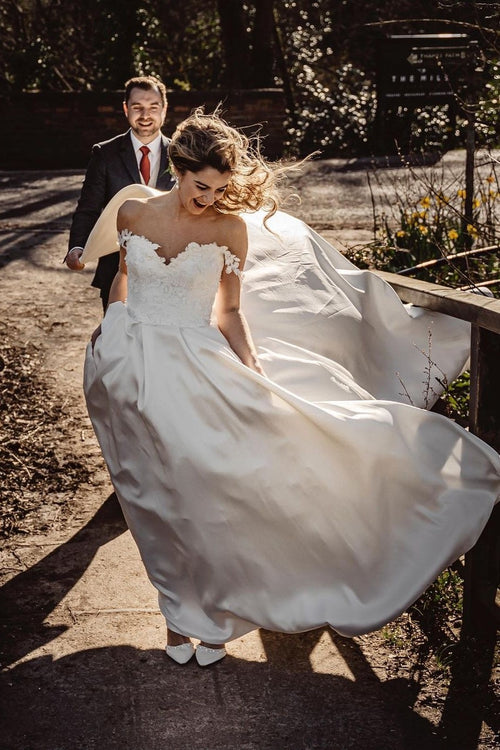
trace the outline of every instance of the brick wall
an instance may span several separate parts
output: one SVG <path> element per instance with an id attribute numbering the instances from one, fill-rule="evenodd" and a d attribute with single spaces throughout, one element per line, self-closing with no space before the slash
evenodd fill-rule
<path id="1" fill-rule="evenodd" d="M 122 92 L 98 93 L 91 92 L 75 93 L 49 92 L 42 94 L 19 94 L 0 102 L 3 113 L 0 123 L 0 140 L 4 147 L 0 157 L 0 169 L 60 169 L 83 168 L 87 165 L 91 147 L 95 142 L 105 140 L 125 131 L 127 123 L 122 110 Z M 224 117 L 229 123 L 238 127 L 244 127 L 262 123 L 262 150 L 270 159 L 282 155 L 284 108 L 283 92 L 279 89 L 256 90 L 228 92 L 220 91 L 170 92 L 167 119 L 163 130 L 168 135 L 172 133 L 176 124 L 187 116 L 194 107 L 205 104 L 207 113 L 212 111 L 219 102 L 223 101 Z"/>

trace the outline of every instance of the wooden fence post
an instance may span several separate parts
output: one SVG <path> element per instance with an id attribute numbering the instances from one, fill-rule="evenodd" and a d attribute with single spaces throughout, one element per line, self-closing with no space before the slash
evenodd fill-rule
<path id="1" fill-rule="evenodd" d="M 387 281 L 404 301 L 469 321 L 472 325 L 471 356 L 471 392 L 469 428 L 473 432 L 500 452 L 500 300 L 487 296 L 450 288 L 387 272 L 377 271 L 378 275 Z M 500 625 L 500 601 L 496 598 L 500 575 L 500 505 L 497 504 L 477 544 L 466 556 L 465 574 L 463 634 L 480 635 L 484 643 L 494 642 L 496 630 Z"/>
<path id="2" fill-rule="evenodd" d="M 463 624 L 465 633 L 469 635 L 485 635 L 493 637 L 496 629 L 500 627 L 500 603 L 497 592 L 500 581 L 500 508 L 497 504 L 476 546 L 465 556 L 465 566 Z M 473 325 L 471 340 L 471 384 L 469 426 L 471 431 L 500 452 L 500 334 Z"/>

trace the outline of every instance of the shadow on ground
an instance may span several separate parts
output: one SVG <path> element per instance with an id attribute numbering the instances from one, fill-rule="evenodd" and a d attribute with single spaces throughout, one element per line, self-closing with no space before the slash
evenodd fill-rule
<path id="1" fill-rule="evenodd" d="M 217 668 L 202 670 L 194 661 L 182 668 L 169 661 L 161 650 L 140 651 L 126 646 L 81 651 L 53 662 L 50 657 L 42 657 L 20 665 L 6 676 L 2 738 L 4 748 L 30 750 L 63 750 L 93 748 L 147 750 L 170 748 L 177 750 L 277 750 L 305 748 L 438 748 L 431 725 L 411 711 L 411 685 L 390 682 L 383 685 L 366 675 L 356 682 L 341 677 L 300 671 L 297 663 L 308 644 L 305 637 L 288 637 L 286 646 L 287 656 L 278 663 L 251 663 L 227 657 Z M 277 647 L 285 638 L 275 637 Z"/>
<path id="2" fill-rule="evenodd" d="M 54 234 L 61 235 L 69 229 L 82 181 L 82 173 L 78 171 L 56 171 L 52 172 L 34 171 L 0 171 L 0 188 L 2 192 L 2 199 L 0 205 L 0 228 L 3 234 L 2 245 L 0 252 L 0 269 L 13 261 L 25 259 L 32 262 L 34 252 L 43 240 L 43 236 Z M 61 261 L 65 251 L 66 239 L 62 237 L 61 248 Z"/>
<path id="3" fill-rule="evenodd" d="M 19 574 L 7 582 L 0 590 L 0 607 L 3 636 L 0 651 L 1 665 L 4 667 L 17 661 L 29 653 L 55 638 L 63 630 L 45 626 L 44 621 L 82 576 L 99 548 L 127 529 L 116 497 L 113 493 L 103 504 L 89 522 L 64 544 L 60 546 L 27 570 Z"/>
<path id="4" fill-rule="evenodd" d="M 11 206 L 7 209 L 0 212 L 0 222 L 3 221 L 28 217 L 37 212 L 50 208 L 54 208 L 61 205 L 62 202 L 74 199 L 74 189 L 69 189 L 65 191 L 57 190 L 47 194 L 45 197 L 25 202 L 18 205 Z M 64 214 L 61 218 L 66 219 L 71 217 Z"/>
<path id="5" fill-rule="evenodd" d="M 384 750 L 432 750 L 436 748 L 475 749 L 481 720 L 480 705 L 472 700 L 474 720 L 469 732 L 456 710 L 461 688 L 471 680 L 456 678 L 440 731 L 413 708 L 420 689 L 417 681 L 402 679 L 380 681 L 355 641 L 328 632 L 354 678 L 312 672 L 309 656 L 324 631 L 316 631 L 292 636 L 260 631 L 267 662 L 251 662 L 229 656 L 216 667 L 201 670 L 194 660 L 182 668 L 170 661 L 162 650 L 140 650 L 126 645 L 78 651 L 55 661 L 46 655 L 16 664 L 19 660 L 56 637 L 63 629 L 46 627 L 43 621 L 81 577 L 99 548 L 127 529 L 115 496 L 111 495 L 90 521 L 69 540 L 26 571 L 16 576 L 3 587 L 0 596 L 3 625 L 3 717 L 0 721 L 0 747 L 4 750 L 84 750 L 92 748 L 147 750 L 170 748 L 177 750 L 296 750 L 300 748 Z"/>

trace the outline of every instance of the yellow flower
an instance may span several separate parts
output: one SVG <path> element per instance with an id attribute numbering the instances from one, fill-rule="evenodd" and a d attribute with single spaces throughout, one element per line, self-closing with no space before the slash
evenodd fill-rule
<path id="1" fill-rule="evenodd" d="M 454 240 L 456 240 L 457 239 L 459 235 L 456 229 L 451 229 L 448 231 L 448 235 L 449 239 Z"/>
<path id="2" fill-rule="evenodd" d="M 467 198 L 466 197 L 466 190 L 464 189 L 459 189 L 457 192 L 457 196 L 463 199 Z"/>
<path id="3" fill-rule="evenodd" d="M 418 229 L 422 235 L 427 235 L 429 230 L 427 229 L 429 228 L 423 225 L 419 225 L 418 228 Z"/>
<path id="4" fill-rule="evenodd" d="M 476 236 L 478 235 L 478 231 L 476 227 L 474 225 L 470 224 L 468 224 L 467 227 L 467 232 L 472 236 Z"/>
<path id="5" fill-rule="evenodd" d="M 492 175 L 488 175 L 490 176 L 486 177 L 486 181 L 491 184 L 492 183 L 494 182 L 494 176 Z"/>
<path id="6" fill-rule="evenodd" d="M 426 196 L 419 200 L 420 205 L 424 207 L 429 207 L 431 203 L 431 201 L 430 197 Z"/>
<path id="7" fill-rule="evenodd" d="M 498 192 L 493 190 L 491 190 L 489 191 L 489 195 L 492 199 L 496 199 L 498 196 Z"/>
<path id="8" fill-rule="evenodd" d="M 406 236 L 406 232 L 403 230 L 398 230 L 396 234 L 397 237 L 402 237 Z"/>
<path id="9" fill-rule="evenodd" d="M 418 215 L 420 219 L 425 219 L 428 211 L 424 210 L 420 212 L 419 211 Z"/>
<path id="10" fill-rule="evenodd" d="M 481 200 L 477 198 L 473 200 L 473 208 L 479 208 L 481 204 Z"/>
<path id="11" fill-rule="evenodd" d="M 436 197 L 436 201 L 439 206 L 448 204 L 449 200 L 449 196 L 444 195 L 439 193 Z"/>

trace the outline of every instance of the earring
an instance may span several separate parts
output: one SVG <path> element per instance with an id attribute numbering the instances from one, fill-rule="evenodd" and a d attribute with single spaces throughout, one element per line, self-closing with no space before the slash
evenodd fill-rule
<path id="1" fill-rule="evenodd" d="M 179 188 L 179 176 L 175 168 L 172 163 L 173 162 L 169 162 L 167 169 L 173 181 L 173 187 Z"/>

